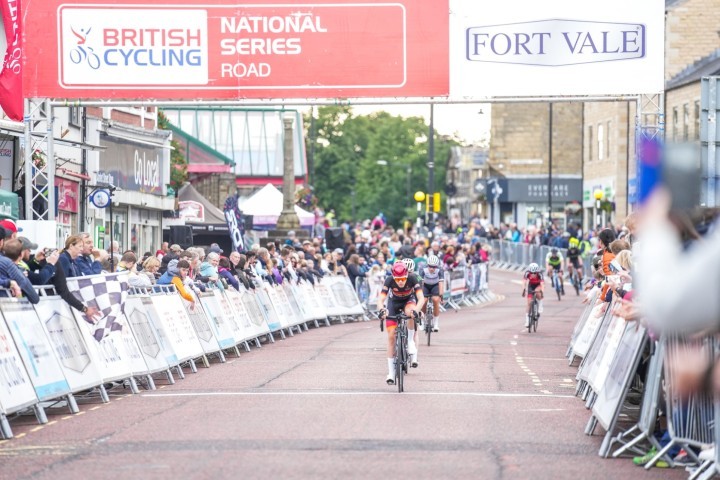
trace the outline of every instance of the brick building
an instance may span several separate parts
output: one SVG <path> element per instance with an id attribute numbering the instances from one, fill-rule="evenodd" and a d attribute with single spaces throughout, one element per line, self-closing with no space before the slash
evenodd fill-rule
<path id="1" fill-rule="evenodd" d="M 577 103 L 545 103 L 499 103 L 492 106 L 490 150 L 488 163 L 503 191 L 499 197 L 500 221 L 517 223 L 521 227 L 532 224 L 546 223 L 551 202 L 553 221 L 563 227 L 569 222 L 576 222 L 581 199 L 582 173 L 582 126 L 583 104 Z M 549 177 L 552 160 L 552 182 Z M 552 107 L 552 126 L 550 120 Z M 552 197 L 547 194 L 552 190 Z"/>

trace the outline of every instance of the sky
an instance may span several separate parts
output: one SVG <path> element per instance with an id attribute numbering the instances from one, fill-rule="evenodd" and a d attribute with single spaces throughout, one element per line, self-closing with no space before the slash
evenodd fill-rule
<path id="1" fill-rule="evenodd" d="M 468 144 L 477 143 L 484 139 L 488 139 L 490 130 L 490 104 L 436 104 L 434 108 L 433 122 L 436 132 L 443 135 L 451 135 L 455 133 Z M 424 116 L 429 124 L 430 105 L 353 105 L 353 111 L 357 114 L 367 114 L 377 111 L 385 111 L 394 115 L 399 115 L 404 117 L 419 116 Z"/>

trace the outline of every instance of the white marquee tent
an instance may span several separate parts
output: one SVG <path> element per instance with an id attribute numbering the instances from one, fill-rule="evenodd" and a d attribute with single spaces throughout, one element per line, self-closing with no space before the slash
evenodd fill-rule
<path id="1" fill-rule="evenodd" d="M 253 223 L 256 229 L 262 229 L 271 228 L 275 226 L 283 207 L 283 193 L 273 185 L 269 183 L 239 205 L 244 215 L 253 215 Z M 296 205 L 295 210 L 299 218 L 301 226 L 310 228 L 314 225 L 315 217 L 313 213 L 304 210 Z"/>

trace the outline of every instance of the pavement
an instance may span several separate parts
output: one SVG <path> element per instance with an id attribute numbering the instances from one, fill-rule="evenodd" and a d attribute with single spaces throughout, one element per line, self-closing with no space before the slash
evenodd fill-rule
<path id="1" fill-rule="evenodd" d="M 75 479 L 106 476 L 140 479 L 218 479 L 241 477 L 246 479 L 371 478 L 403 476 L 412 479 L 552 479 L 688 478 L 684 469 L 653 469 L 647 472 L 633 465 L 629 458 L 605 459 L 598 456 L 603 433 L 600 426 L 592 437 L 583 433 L 590 413 L 574 394 L 577 366 L 569 367 L 565 355 L 571 331 L 583 308 L 571 288 L 562 300 L 548 299 L 536 333 L 530 334 L 523 328 L 524 306 L 520 273 L 492 271 L 490 283 L 499 300 L 491 304 L 442 313 L 439 333 L 433 334 L 431 347 L 424 346 L 424 334 L 420 333 L 420 366 L 406 377 L 404 394 L 386 383 L 386 334 L 380 332 L 378 322 L 353 322 L 318 328 L 252 350 L 221 364 L 216 361 L 170 386 L 158 378 L 158 389 L 134 395 L 127 390 L 113 388 L 110 403 L 81 399 L 81 414 L 71 415 L 64 409 L 48 409 L 50 423 L 39 427 L 31 415 L 11 421 L 16 438 L 0 441 L 0 479 Z"/>

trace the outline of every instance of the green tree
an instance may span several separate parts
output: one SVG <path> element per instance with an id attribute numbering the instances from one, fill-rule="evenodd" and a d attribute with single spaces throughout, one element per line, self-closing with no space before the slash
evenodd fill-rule
<path id="1" fill-rule="evenodd" d="M 314 156 L 315 185 L 314 190 L 322 207 L 327 210 L 333 208 L 341 221 L 352 218 L 352 192 L 355 192 L 355 220 L 371 218 L 380 212 L 384 213 L 390 223 L 398 227 L 405 218 L 415 218 L 416 210 L 412 196 L 417 190 L 428 191 L 428 172 L 427 168 L 429 128 L 422 117 L 405 118 L 382 112 L 359 116 L 353 115 L 351 107 L 345 106 L 319 107 L 315 123 L 315 138 L 310 138 L 305 144 L 315 141 Z M 441 191 L 444 184 L 446 165 L 451 146 L 458 142 L 435 135 L 435 191 Z M 311 123 L 306 119 L 306 126 Z"/>
<path id="2" fill-rule="evenodd" d="M 171 142 L 172 147 L 170 161 L 170 185 L 175 189 L 176 193 L 182 185 L 188 180 L 188 173 L 187 171 L 188 165 L 184 149 L 180 143 L 173 139 Z M 166 130 L 170 130 L 169 125 L 169 121 L 162 111 L 158 111 L 158 129 Z"/>

